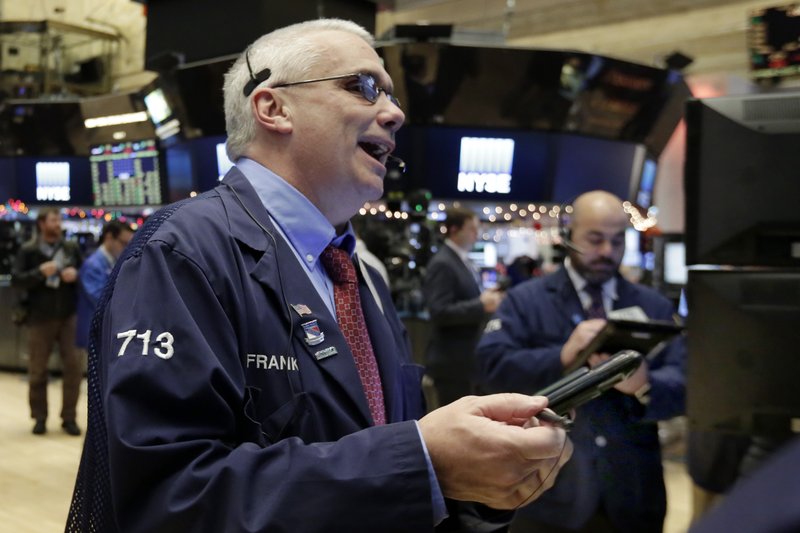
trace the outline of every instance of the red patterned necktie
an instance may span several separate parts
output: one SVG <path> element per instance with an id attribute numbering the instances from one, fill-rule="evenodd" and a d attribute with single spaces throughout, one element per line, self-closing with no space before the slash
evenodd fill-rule
<path id="1" fill-rule="evenodd" d="M 586 311 L 587 317 L 588 319 L 597 318 L 606 318 L 605 308 L 603 300 L 602 285 L 592 284 L 586 284 L 584 289 L 591 298 L 591 302 Z"/>
<path id="2" fill-rule="evenodd" d="M 354 359 L 375 425 L 382 425 L 386 423 L 385 407 L 382 386 L 379 371 L 365 322 L 358 289 L 358 281 L 354 265 L 348 253 L 342 249 L 329 245 L 322 254 L 320 258 L 334 285 L 334 297 L 337 321 L 353 354 Z"/>

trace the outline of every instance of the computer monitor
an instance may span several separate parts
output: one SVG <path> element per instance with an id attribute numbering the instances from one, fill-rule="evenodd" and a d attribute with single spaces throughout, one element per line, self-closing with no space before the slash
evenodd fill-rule
<path id="1" fill-rule="evenodd" d="M 160 156 L 156 141 L 152 139 L 95 145 L 91 147 L 89 161 L 90 161 L 94 206 L 105 206 L 158 205 L 162 203 L 164 188 L 161 172 Z"/>
<path id="2" fill-rule="evenodd" d="M 663 277 L 666 284 L 673 285 L 685 285 L 688 280 L 688 270 L 686 265 L 685 252 L 685 244 L 682 242 L 666 242 L 664 245 L 664 262 Z"/>
<path id="3" fill-rule="evenodd" d="M 164 92 L 162 88 L 156 88 L 144 95 L 143 99 L 149 116 L 155 125 L 158 125 L 163 123 L 174 114 L 167 100 Z"/>
<path id="4" fill-rule="evenodd" d="M 75 156 L 55 157 L 31 157 L 21 156 L 12 159 L 10 166 L 3 169 L 5 173 L 0 177 L 2 181 L 14 182 L 14 197 L 28 204 L 77 205 L 91 205 L 91 189 L 89 175 L 89 164 L 87 158 Z"/>
<path id="5" fill-rule="evenodd" d="M 70 166 L 69 162 L 63 161 L 40 161 L 35 163 L 36 191 L 36 200 L 44 202 L 51 201 L 60 201 L 67 202 L 71 200 L 70 189 Z"/>
<path id="6" fill-rule="evenodd" d="M 386 179 L 387 192 L 400 188 L 405 191 L 417 189 L 428 189 L 434 198 L 498 202 L 521 201 L 543 201 L 549 198 L 552 143 L 549 135 L 541 132 L 495 129 L 415 126 L 411 125 L 398 130 L 396 155 L 406 162 L 407 170 L 399 180 Z"/>
<path id="7" fill-rule="evenodd" d="M 688 295 L 688 364 L 687 407 L 690 426 L 694 429 L 745 434 L 782 434 L 800 428 L 800 395 L 797 390 L 800 373 L 800 326 L 800 270 L 770 271 L 693 270 L 689 272 Z"/>
<path id="8" fill-rule="evenodd" d="M 652 157 L 646 157 L 643 162 L 640 176 L 635 198 L 636 204 L 645 209 L 649 209 L 652 205 L 655 182 L 658 170 L 658 162 L 656 158 Z"/>
<path id="9" fill-rule="evenodd" d="M 628 227 L 625 232 L 625 252 L 621 264 L 625 266 L 641 268 L 643 265 L 643 260 L 641 248 L 641 232 L 632 227 Z"/>
<path id="10" fill-rule="evenodd" d="M 688 264 L 710 264 L 744 266 L 800 266 L 800 218 L 798 214 L 800 187 L 797 171 L 800 165 L 800 92 L 789 92 L 690 100 L 686 106 L 686 124 L 687 128 L 685 165 L 686 229 L 686 255 Z"/>
<path id="11" fill-rule="evenodd" d="M 653 273 L 653 286 L 667 296 L 677 302 L 683 289 L 688 281 L 688 268 L 686 262 L 684 235 L 679 233 L 667 233 L 653 237 L 652 244 L 654 256 Z"/>

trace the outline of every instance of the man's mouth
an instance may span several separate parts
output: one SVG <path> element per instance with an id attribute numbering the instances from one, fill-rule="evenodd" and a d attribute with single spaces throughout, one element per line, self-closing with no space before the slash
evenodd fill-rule
<path id="1" fill-rule="evenodd" d="M 391 147 L 382 143 L 368 142 L 358 142 L 359 147 L 363 149 L 370 156 L 382 164 L 385 164 L 386 158 L 391 151 Z"/>

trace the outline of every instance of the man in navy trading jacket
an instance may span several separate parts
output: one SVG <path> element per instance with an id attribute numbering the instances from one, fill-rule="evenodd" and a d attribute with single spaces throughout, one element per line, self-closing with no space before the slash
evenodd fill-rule
<path id="1" fill-rule="evenodd" d="M 532 279 L 511 288 L 492 320 L 488 322 L 477 349 L 480 372 L 489 390 L 532 393 L 558 380 L 605 324 L 608 311 L 638 308 L 650 319 L 671 320 L 673 304 L 652 289 L 627 282 L 618 271 L 624 252 L 627 216 L 618 197 L 604 191 L 592 191 L 577 197 L 565 242 L 569 252 L 563 268 L 548 276 Z M 517 514 L 511 527 L 513 533 L 579 531 L 597 533 L 622 531 L 639 533 L 661 532 L 666 511 L 666 495 L 662 470 L 657 421 L 684 413 L 686 346 L 680 338 L 650 358 L 633 375 L 602 396 L 579 408 L 571 437 L 575 444 L 575 455 L 561 473 L 552 490 Z M 591 354 L 588 365 L 598 365 L 608 354 Z"/>
<path id="2" fill-rule="evenodd" d="M 195 532 L 270 531 L 431 531 L 443 518 L 445 497 L 478 502 L 500 510 L 512 509 L 539 496 L 552 482 L 573 448 L 562 430 L 530 418 L 544 408 L 547 399 L 513 394 L 466 398 L 422 417 L 421 369 L 410 363 L 407 336 L 392 306 L 389 291 L 376 272 L 350 260 L 355 240 L 348 220 L 366 201 L 381 197 L 386 164 L 404 117 L 370 35 L 352 22 L 317 20 L 277 30 L 255 41 L 229 69 L 224 88 L 228 155 L 235 165 L 216 189 L 161 210 L 141 229 L 117 264 L 92 330 L 89 428 L 67 531 Z"/>

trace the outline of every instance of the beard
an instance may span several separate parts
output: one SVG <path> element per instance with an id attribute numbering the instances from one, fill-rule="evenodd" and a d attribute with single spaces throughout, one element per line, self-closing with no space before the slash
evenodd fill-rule
<path id="1" fill-rule="evenodd" d="M 570 257 L 573 266 L 580 275 L 588 282 L 592 284 L 600 284 L 604 283 L 613 277 L 616 273 L 620 264 L 609 258 L 598 258 L 585 263 L 580 257 L 575 256 L 579 254 L 572 254 Z"/>

